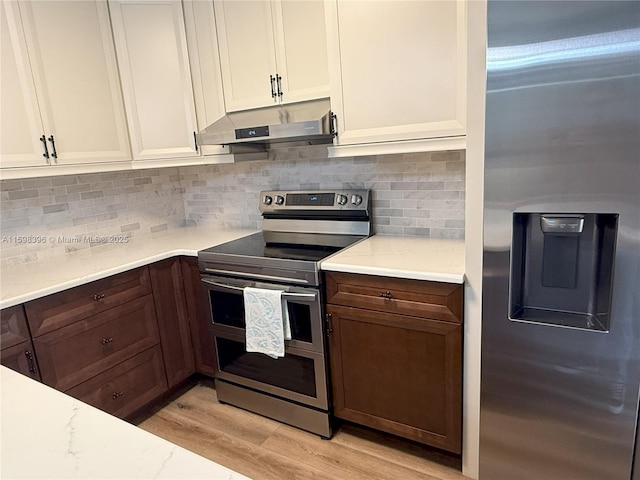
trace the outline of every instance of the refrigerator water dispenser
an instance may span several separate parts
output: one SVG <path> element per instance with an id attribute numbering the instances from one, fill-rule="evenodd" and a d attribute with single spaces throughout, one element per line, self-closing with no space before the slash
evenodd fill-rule
<path id="1" fill-rule="evenodd" d="M 577 214 L 514 213 L 513 218 L 513 233 L 511 255 L 510 290 L 510 319 L 607 332 L 609 327 L 611 296 L 618 218 L 618 214 L 583 213 Z"/>

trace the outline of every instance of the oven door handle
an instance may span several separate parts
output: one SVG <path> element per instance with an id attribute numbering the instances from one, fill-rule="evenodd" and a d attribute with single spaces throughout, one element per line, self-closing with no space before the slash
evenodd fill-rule
<path id="1" fill-rule="evenodd" d="M 283 292 L 283 296 L 288 299 L 303 298 L 313 298 L 317 297 L 315 293 L 301 293 L 287 292 Z M 202 279 L 202 282 L 215 286 L 232 290 L 243 291 L 245 287 L 240 287 L 216 282 L 204 279 Z"/>
<path id="2" fill-rule="evenodd" d="M 215 269 L 209 268 L 205 268 L 205 272 L 214 274 L 225 275 L 232 275 L 245 277 L 247 279 L 264 280 L 268 281 L 283 282 L 303 284 L 307 284 L 310 283 L 306 280 L 286 278 L 284 277 L 267 275 L 251 273 L 246 273 L 227 270 Z"/>

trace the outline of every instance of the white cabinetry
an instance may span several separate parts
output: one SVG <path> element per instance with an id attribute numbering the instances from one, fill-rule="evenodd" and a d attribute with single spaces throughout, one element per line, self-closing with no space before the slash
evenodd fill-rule
<path id="1" fill-rule="evenodd" d="M 183 0 L 183 5 L 190 65 L 192 74 L 192 83 L 195 102 L 198 131 L 202 130 L 225 115 L 225 107 L 215 25 L 213 3 L 209 1 L 193 0 Z M 204 159 L 205 163 L 220 163 L 233 161 L 233 155 L 219 155 L 228 153 L 228 147 L 209 145 L 201 145 L 199 147 L 201 155 L 210 156 Z M 208 155 L 217 155 L 213 157 Z"/>
<path id="2" fill-rule="evenodd" d="M 226 109 L 232 111 L 261 107 L 280 102 L 285 103 L 327 97 L 329 93 L 328 82 L 326 31 L 324 21 L 324 5 L 322 1 L 277 0 L 269 1 L 245 1 L 222 0 L 214 2 Z"/>
<path id="3" fill-rule="evenodd" d="M 329 50 L 329 63 L 331 79 L 331 104 L 338 121 L 337 145 L 349 147 L 331 149 L 332 156 L 459 148 L 463 148 L 466 131 L 466 8 L 464 0 L 436 1 L 423 0 L 415 1 L 386 0 L 370 1 L 332 0 L 325 3 Z"/>
<path id="4" fill-rule="evenodd" d="M 121 75 L 133 151 L 134 160 L 144 160 L 192 157 L 199 156 L 195 143 L 195 132 L 198 131 L 182 6 L 181 1 L 161 0 L 118 0 L 109 2 L 114 36 Z"/>
<path id="5" fill-rule="evenodd" d="M 0 164 L 1 168 L 41 166 L 51 174 L 66 165 L 126 161 L 131 159 L 125 118 L 106 1 L 53 1 L 3 1 L 0 7 L 2 96 L 0 100 L 1 119 Z"/>

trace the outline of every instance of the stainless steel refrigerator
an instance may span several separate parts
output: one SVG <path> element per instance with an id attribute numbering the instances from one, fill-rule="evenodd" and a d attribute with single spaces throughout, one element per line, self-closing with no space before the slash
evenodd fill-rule
<path id="1" fill-rule="evenodd" d="M 640 480 L 640 463 L 637 442 L 640 360 L 640 1 L 517 1 L 489 0 L 485 150 L 484 246 L 480 442 L 480 480 L 630 480 Z"/>

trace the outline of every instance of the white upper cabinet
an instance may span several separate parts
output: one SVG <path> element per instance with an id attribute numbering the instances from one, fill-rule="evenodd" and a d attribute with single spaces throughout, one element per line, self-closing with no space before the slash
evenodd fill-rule
<path id="1" fill-rule="evenodd" d="M 282 102 L 285 103 L 329 97 L 329 80 L 324 5 L 324 1 L 315 1 L 284 0 L 271 2 L 275 28 L 277 74 L 281 79 Z"/>
<path id="2" fill-rule="evenodd" d="M 0 164 L 3 168 L 127 161 L 131 159 L 126 124 L 106 1 L 64 1 L 52 0 L 48 1 L 3 1 L 0 7 L 2 44 L 1 77 L 2 82 Z"/>
<path id="3" fill-rule="evenodd" d="M 168 0 L 118 0 L 109 2 L 114 36 L 124 95 L 134 160 L 144 160 L 194 157 L 199 155 L 195 142 L 195 132 L 198 131 L 185 29 L 185 22 L 181 2 Z"/>
<path id="4" fill-rule="evenodd" d="M 222 85 L 221 71 L 218 53 L 218 46 L 215 28 L 215 19 L 213 5 L 211 1 L 191 0 L 183 0 L 183 5 L 188 49 L 196 111 L 198 131 L 202 130 L 225 115 L 225 106 Z M 199 145 L 201 155 L 215 155 L 228 153 L 228 147 L 209 145 Z M 224 155 L 217 158 L 215 162 L 227 162 L 232 161 L 232 155 Z M 211 162 L 212 158 L 208 158 L 206 162 Z"/>
<path id="5" fill-rule="evenodd" d="M 214 2 L 226 111 L 233 111 L 325 97 L 329 95 L 326 35 L 324 19 L 324 5 L 322 1 L 277 0 L 269 1 L 220 0 Z"/>
<path id="6" fill-rule="evenodd" d="M 338 130 L 337 145 L 377 144 L 381 142 L 413 142 L 410 149 L 430 149 L 416 144 L 415 140 L 441 143 L 443 148 L 464 147 L 466 98 L 466 8 L 464 0 L 436 1 L 412 1 L 388 0 L 372 1 L 328 0 L 326 4 L 331 82 L 331 108 L 337 116 Z M 386 153 L 384 145 L 379 145 L 372 152 Z"/>

